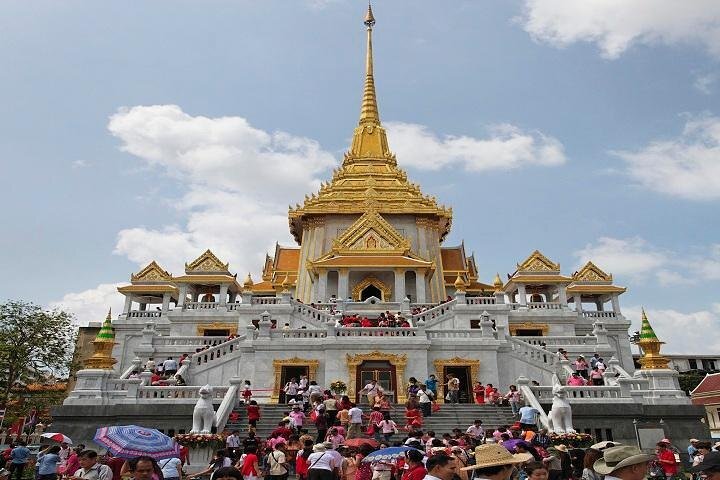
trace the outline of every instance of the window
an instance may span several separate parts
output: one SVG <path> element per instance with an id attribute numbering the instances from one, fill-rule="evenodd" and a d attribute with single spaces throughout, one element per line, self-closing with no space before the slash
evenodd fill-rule
<path id="1" fill-rule="evenodd" d="M 704 359 L 703 358 L 702 363 L 703 370 L 710 371 L 716 370 L 715 369 L 715 361 L 710 359 L 711 360 Z"/>
<path id="2" fill-rule="evenodd" d="M 608 441 L 613 441 L 612 429 L 605 429 L 605 434 L 607 442 Z"/>
<path id="3" fill-rule="evenodd" d="M 688 359 L 689 367 L 691 370 L 695 370 L 698 369 L 697 360 L 693 359 Z"/>
<path id="4" fill-rule="evenodd" d="M 595 438 L 597 441 L 601 441 L 603 440 L 602 435 L 603 432 L 601 428 L 596 428 L 595 431 Z"/>

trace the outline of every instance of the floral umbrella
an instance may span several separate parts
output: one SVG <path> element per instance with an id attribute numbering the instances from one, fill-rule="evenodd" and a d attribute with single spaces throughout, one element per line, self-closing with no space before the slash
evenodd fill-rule
<path id="1" fill-rule="evenodd" d="M 97 430 L 94 439 L 96 443 L 107 448 L 113 455 L 123 458 L 132 458 L 143 455 L 149 456 L 158 460 L 179 456 L 179 446 L 173 439 L 154 429 L 133 425 L 119 426 L 102 427 Z"/>
<path id="2" fill-rule="evenodd" d="M 57 442 L 62 443 L 72 444 L 72 440 L 68 437 L 61 433 L 56 433 L 49 432 L 41 434 L 41 437 L 44 438 L 52 440 Z"/>
<path id="3" fill-rule="evenodd" d="M 361 460 L 364 462 L 390 461 L 394 460 L 405 455 L 405 451 L 406 452 L 410 450 L 415 450 L 419 451 L 424 454 L 426 453 L 420 450 L 410 447 L 390 447 L 381 449 L 371 453 Z"/>

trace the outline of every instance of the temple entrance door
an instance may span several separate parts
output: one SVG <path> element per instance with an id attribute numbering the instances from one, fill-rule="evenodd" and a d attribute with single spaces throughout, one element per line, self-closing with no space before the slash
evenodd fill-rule
<path id="1" fill-rule="evenodd" d="M 515 336 L 525 336 L 538 337 L 543 336 L 543 332 L 542 329 L 534 329 L 531 328 L 527 329 L 520 329 L 516 330 Z"/>
<path id="2" fill-rule="evenodd" d="M 207 330 L 203 330 L 203 336 L 222 336 L 226 337 L 230 336 L 230 330 L 228 329 L 205 329 Z"/>
<path id="3" fill-rule="evenodd" d="M 447 375 L 452 374 L 460 381 L 459 400 L 460 403 L 473 403 L 472 394 L 472 385 L 470 367 L 468 366 L 445 366 L 443 369 L 443 378 L 446 383 Z M 443 390 L 447 395 L 447 386 Z"/>
<path id="4" fill-rule="evenodd" d="M 364 388 L 368 384 L 370 380 L 376 380 L 386 393 L 392 393 L 391 400 L 396 399 L 396 384 L 395 380 L 396 376 L 395 368 L 389 361 L 365 361 L 358 366 L 356 373 L 356 383 L 358 392 Z M 363 400 L 364 395 L 357 393 L 355 401 L 358 403 L 365 403 Z"/>
<path id="5" fill-rule="evenodd" d="M 373 285 L 369 285 L 364 289 L 362 290 L 361 295 L 360 301 L 363 301 L 373 296 L 379 299 L 384 300 L 382 297 L 382 293 L 380 289 Z"/>
<path id="6" fill-rule="evenodd" d="M 280 404 L 287 403 L 288 399 L 286 397 L 284 390 L 285 385 L 294 377 L 298 382 L 301 376 L 305 375 L 309 377 L 309 366 L 289 365 L 291 366 L 282 366 L 281 369 L 280 382 L 278 395 Z"/>

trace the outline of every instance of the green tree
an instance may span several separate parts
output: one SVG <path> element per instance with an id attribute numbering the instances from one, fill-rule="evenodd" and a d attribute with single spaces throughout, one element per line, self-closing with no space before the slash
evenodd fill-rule
<path id="1" fill-rule="evenodd" d="M 72 356 L 76 329 L 72 323 L 72 315 L 59 310 L 45 310 L 40 306 L 29 302 L 19 301 L 9 301 L 0 305 L 0 405 L 6 405 L 13 387 L 19 383 L 30 383 L 43 380 L 49 376 L 61 377 L 67 375 Z"/>

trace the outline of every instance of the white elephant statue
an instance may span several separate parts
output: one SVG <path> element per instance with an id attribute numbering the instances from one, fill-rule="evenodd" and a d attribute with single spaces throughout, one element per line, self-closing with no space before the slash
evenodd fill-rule
<path id="1" fill-rule="evenodd" d="M 211 433 L 211 428 L 216 424 L 216 420 L 214 408 L 212 401 L 213 388 L 209 385 L 205 385 L 199 389 L 199 397 L 193 411 L 193 421 L 192 428 L 190 433 L 200 433 L 202 434 Z"/>
<path id="2" fill-rule="evenodd" d="M 549 423 L 549 431 L 556 433 L 575 433 L 572 423 L 572 411 L 571 406 L 567 399 L 567 394 L 564 387 L 560 382 L 557 376 L 554 374 L 552 379 L 553 383 L 552 391 L 553 397 L 552 407 L 548 415 Z"/>

